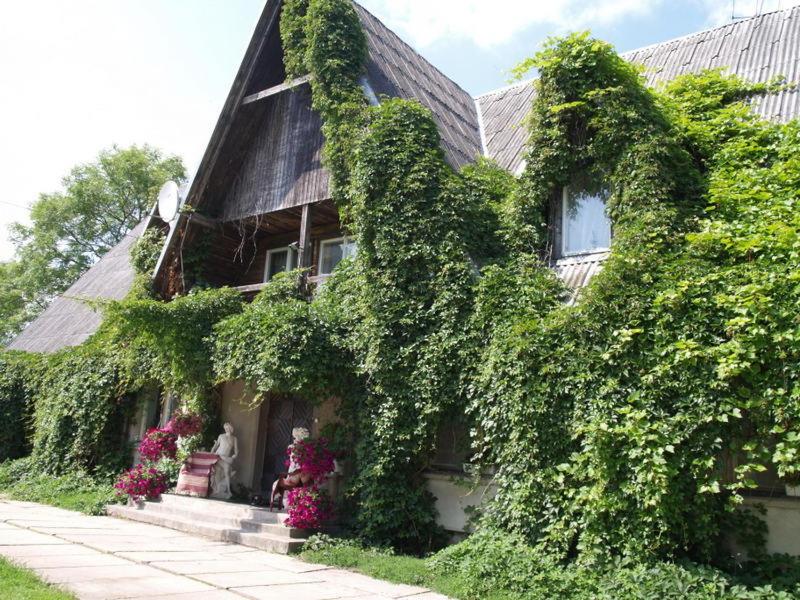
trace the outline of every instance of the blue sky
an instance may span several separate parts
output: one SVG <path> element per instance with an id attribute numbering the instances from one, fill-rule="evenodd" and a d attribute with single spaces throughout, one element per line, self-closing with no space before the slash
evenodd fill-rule
<path id="1" fill-rule="evenodd" d="M 55 191 L 72 165 L 92 159 L 103 147 L 147 143 L 182 156 L 192 173 L 199 161 L 265 0 L 28 0 L 4 3 L 0 11 L 0 171 L 4 183 L 0 201 L 0 260 L 11 258 L 12 248 L 5 233 L 8 222 L 25 219 L 28 207 L 41 192 Z M 362 0 L 363 4 L 460 85 L 475 95 L 506 85 L 508 69 L 534 52 L 546 36 L 588 28 L 623 51 L 684 35 L 730 20 L 731 0 L 432 0 Z M 800 0 L 737 0 L 737 14 L 744 15 L 800 4 Z"/>

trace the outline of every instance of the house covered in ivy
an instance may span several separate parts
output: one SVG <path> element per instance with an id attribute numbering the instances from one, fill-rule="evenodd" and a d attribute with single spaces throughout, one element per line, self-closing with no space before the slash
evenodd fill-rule
<path id="1" fill-rule="evenodd" d="M 154 215 L 105 256 L 10 344 L 9 349 L 47 353 L 83 343 L 100 326 L 100 316 L 81 301 L 85 299 L 121 299 L 133 285 L 134 273 L 127 256 L 132 243 L 148 228 L 163 232 L 165 241 L 153 275 L 155 290 L 165 301 L 189 293 L 193 286 L 233 288 L 251 300 L 278 274 L 304 268 L 304 285 L 309 295 L 324 287 L 341 261 L 359 252 L 333 197 L 331 174 L 325 165 L 323 122 L 312 95 L 312 78 L 288 73 L 280 27 L 281 1 L 268 0 L 178 217 L 167 224 Z M 486 157 L 517 178 L 525 171 L 526 122 L 537 89 L 527 81 L 474 98 L 357 3 L 355 9 L 366 39 L 366 60 L 358 83 L 366 103 L 375 106 L 395 98 L 414 100 L 430 112 L 439 132 L 444 160 L 456 171 Z M 784 75 L 790 84 L 800 82 L 800 7 L 747 19 L 625 53 L 625 60 L 642 66 L 648 84 L 656 87 L 682 74 L 718 68 L 759 84 Z M 265 493 L 281 471 L 293 428 L 305 427 L 317 435 L 337 419 L 337 398 L 315 403 L 297 393 L 267 393 L 264 401 L 251 409 L 254 393 L 243 380 L 222 382 L 217 390 L 222 419 L 233 423 L 239 440 L 237 483 L 253 493 Z M 573 303 L 590 279 L 601 270 L 614 240 L 614 226 L 605 209 L 606 193 L 602 185 L 584 184 L 575 173 L 576 184 L 556 191 L 548 209 L 547 238 L 543 258 L 571 290 Z M 424 474 L 428 489 L 435 497 L 441 525 L 454 534 L 466 531 L 468 509 L 494 493 L 489 475 L 471 489 L 457 485 L 468 459 L 467 432 L 461 425 L 451 424 L 440 428 L 435 451 Z M 785 122 L 800 116 L 800 91 L 789 86 L 750 98 L 752 109 L 769 120 Z M 169 394 L 151 395 L 130 430 L 133 438 L 167 418 L 175 399 Z M 800 553 L 800 547 L 776 529 L 773 549 Z M 771 518 L 800 519 L 800 504 L 788 518 L 781 499 L 771 510 Z M 762 490 L 771 493 L 779 488 L 765 476 Z"/>

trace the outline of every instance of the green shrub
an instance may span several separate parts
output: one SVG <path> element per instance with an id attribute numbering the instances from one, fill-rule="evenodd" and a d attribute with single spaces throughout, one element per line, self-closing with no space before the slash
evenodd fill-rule
<path id="1" fill-rule="evenodd" d="M 751 577 L 749 582 L 752 587 L 746 587 L 741 580 L 715 569 L 690 563 L 683 564 L 664 562 L 642 563 L 615 561 L 602 565 L 583 565 L 576 563 L 561 563 L 539 549 L 529 546 L 522 537 L 500 531 L 484 530 L 462 543 L 443 550 L 428 560 L 429 568 L 441 575 L 457 575 L 465 580 L 471 591 L 467 597 L 477 599 L 493 591 L 504 590 L 512 593 L 516 597 L 529 599 L 600 600 L 788 600 L 800 592 L 800 578 L 797 571 L 797 558 L 791 572 L 779 579 L 774 577 L 774 572 L 764 572 L 770 585 L 763 579 Z"/>
<path id="2" fill-rule="evenodd" d="M 36 356 L 13 352 L 0 352 L 0 462 L 24 456 L 30 452 L 33 433 L 33 423 L 34 401 L 31 379 L 35 366 Z"/>
<path id="3" fill-rule="evenodd" d="M 13 499 L 47 504 L 92 515 L 100 515 L 105 513 L 105 506 L 120 501 L 114 490 L 112 483 L 94 478 L 83 471 L 73 469 L 55 475 L 44 473 L 30 457 L 8 462 L 0 463 L 0 495 Z"/>

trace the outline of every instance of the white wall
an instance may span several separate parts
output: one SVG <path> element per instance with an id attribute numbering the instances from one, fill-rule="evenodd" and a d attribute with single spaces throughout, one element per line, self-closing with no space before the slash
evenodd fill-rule
<path id="1" fill-rule="evenodd" d="M 800 498 L 776 497 L 771 498 L 761 497 L 745 498 L 745 506 L 761 504 L 768 510 L 764 518 L 769 529 L 767 541 L 767 551 L 771 553 L 782 553 L 800 556 Z"/>
<path id="2" fill-rule="evenodd" d="M 234 428 L 234 433 L 238 442 L 238 456 L 233 468 L 236 472 L 233 481 L 241 484 L 251 489 L 255 488 L 256 478 L 255 468 L 262 462 L 257 460 L 258 438 L 261 406 L 254 409 L 249 407 L 248 403 L 253 397 L 244 394 L 244 384 L 240 380 L 224 384 L 222 397 L 221 410 L 223 422 L 230 422 Z"/>
<path id="3" fill-rule="evenodd" d="M 452 474 L 433 472 L 424 474 L 427 481 L 427 488 L 436 498 L 436 508 L 438 512 L 437 522 L 447 530 L 451 532 L 462 533 L 468 531 L 468 520 L 467 509 L 480 505 L 494 496 L 496 489 L 488 480 L 481 481 L 477 488 L 473 489 L 469 479 Z"/>

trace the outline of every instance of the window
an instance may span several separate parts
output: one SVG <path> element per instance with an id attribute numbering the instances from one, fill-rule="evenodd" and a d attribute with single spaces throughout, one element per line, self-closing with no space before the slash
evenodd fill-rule
<path id="1" fill-rule="evenodd" d="M 265 269 L 265 281 L 269 281 L 277 274 L 295 269 L 297 265 L 297 253 L 295 249 L 287 247 L 268 250 L 267 255 Z"/>
<path id="2" fill-rule="evenodd" d="M 320 275 L 330 275 L 341 260 L 354 256 L 357 249 L 355 241 L 346 237 L 322 241 L 320 249 L 319 272 Z"/>
<path id="3" fill-rule="evenodd" d="M 605 205 L 608 195 L 607 191 L 602 189 L 592 190 L 581 186 L 577 192 L 575 188 L 567 186 L 563 190 L 561 234 L 562 239 L 561 256 L 567 256 L 595 252 L 609 249 L 611 241 L 611 222 L 606 213 Z"/>

